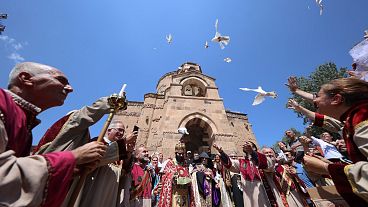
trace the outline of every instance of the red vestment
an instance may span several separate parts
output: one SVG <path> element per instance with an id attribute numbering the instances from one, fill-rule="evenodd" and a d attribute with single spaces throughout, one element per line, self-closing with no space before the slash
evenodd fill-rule
<path id="1" fill-rule="evenodd" d="M 368 120 L 368 101 L 363 101 L 355 104 L 347 111 L 340 117 L 340 121 L 344 122 L 343 135 L 344 140 L 346 144 L 349 159 L 356 163 L 360 161 L 367 161 L 367 159 L 360 151 L 354 140 L 355 132 L 355 127 L 367 120 Z M 344 199 L 348 202 L 350 206 L 361 206 L 363 202 L 367 204 L 364 200 L 354 193 L 352 188 L 346 175 L 344 171 L 346 164 L 336 163 L 332 164 L 329 164 L 328 169 L 337 190 Z M 320 114 L 316 114 L 316 123 L 323 123 L 324 116 Z"/>
<path id="2" fill-rule="evenodd" d="M 1 196 L 4 192 L 5 196 L 7 192 L 3 191 L 0 192 L 0 203 L 10 203 L 8 204 L 27 202 L 34 204 L 33 202 L 38 202 L 27 198 L 31 201 L 26 201 L 27 196 L 23 195 L 25 190 L 29 195 L 28 197 L 33 193 L 39 196 L 39 192 L 28 192 L 27 186 L 33 178 L 28 175 L 21 172 L 14 171 L 14 169 L 18 168 L 22 169 L 21 163 L 15 162 L 10 163 L 10 159 L 15 160 L 22 159 L 22 161 L 31 160 L 28 164 L 32 165 L 32 161 L 42 158 L 38 156 L 26 157 L 29 155 L 32 142 L 32 135 L 31 130 L 37 121 L 35 112 L 31 110 L 27 110 L 20 102 L 21 97 L 17 97 L 18 101 L 15 102 L 13 97 L 4 90 L 0 88 L 0 112 L 2 115 L 1 121 L 3 122 L 5 128 L 6 134 L 0 135 L 7 138 L 7 142 L 2 144 L 6 144 L 6 150 L 0 152 L 2 154 L 8 153 L 7 160 L 0 160 L 1 165 L 0 169 L 5 170 L 10 170 L 9 175 L 5 176 L 4 180 L 19 173 L 19 177 L 15 179 L 11 178 L 7 183 L 0 183 L 0 189 L 5 190 L 6 187 L 10 187 L 19 197 L 5 198 Z M 38 186 L 29 186 L 33 189 L 38 189 L 43 191 L 42 198 L 42 202 L 37 204 L 44 206 L 60 206 L 67 192 L 73 173 L 76 162 L 72 152 L 58 152 L 42 155 L 43 158 L 47 162 L 47 166 L 44 166 L 48 172 L 46 183 L 35 183 L 31 185 L 40 185 Z M 43 171 L 40 168 L 40 175 Z"/>

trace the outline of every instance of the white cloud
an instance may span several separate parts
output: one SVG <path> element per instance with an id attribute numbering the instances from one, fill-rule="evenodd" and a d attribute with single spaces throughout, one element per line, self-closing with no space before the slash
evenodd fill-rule
<path id="1" fill-rule="evenodd" d="M 21 62 L 25 60 L 22 56 L 19 56 L 21 55 L 15 52 L 14 52 L 12 53 L 7 57 L 12 60 L 13 60 L 17 63 Z"/>
<path id="2" fill-rule="evenodd" d="M 0 35 L 0 40 L 2 40 L 5 44 L 7 47 L 8 45 L 11 51 L 11 54 L 7 56 L 10 59 L 14 61 L 16 63 L 26 60 L 16 51 L 23 49 L 23 45 L 27 45 L 28 43 L 26 42 L 23 44 L 16 41 L 15 39 L 5 35 Z"/>
<path id="3" fill-rule="evenodd" d="M 1 40 L 6 41 L 7 41 L 7 40 L 9 37 L 5 35 L 3 36 L 2 34 L 0 37 Z"/>
<path id="4" fill-rule="evenodd" d="M 23 47 L 21 43 L 17 43 L 15 44 L 14 45 L 14 49 L 17 50 L 24 48 Z"/>

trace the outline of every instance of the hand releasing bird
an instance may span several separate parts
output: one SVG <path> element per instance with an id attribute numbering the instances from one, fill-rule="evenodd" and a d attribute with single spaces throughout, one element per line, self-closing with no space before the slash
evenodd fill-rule
<path id="1" fill-rule="evenodd" d="M 243 88 L 239 88 L 240 90 L 249 91 L 253 91 L 258 93 L 255 97 L 254 101 L 252 105 L 257 105 L 263 102 L 264 101 L 266 96 L 269 96 L 273 98 L 276 98 L 277 96 L 276 92 L 272 91 L 273 92 L 267 92 L 262 89 L 261 86 L 257 86 L 259 87 L 256 89 Z"/>
<path id="2" fill-rule="evenodd" d="M 316 0 L 316 4 L 319 6 L 320 10 L 320 15 L 322 15 L 323 11 L 323 9 L 322 0 Z"/>
<path id="3" fill-rule="evenodd" d="M 173 39 L 171 34 L 167 35 L 166 34 L 166 39 L 168 44 L 171 44 L 172 43 L 172 39 Z"/>
<path id="4" fill-rule="evenodd" d="M 216 42 L 218 42 L 222 50 L 223 49 L 224 49 L 226 44 L 227 46 L 230 41 L 230 37 L 228 36 L 222 36 L 218 31 L 218 19 L 216 19 L 215 27 L 216 31 L 215 35 L 212 39 L 211 41 Z"/>

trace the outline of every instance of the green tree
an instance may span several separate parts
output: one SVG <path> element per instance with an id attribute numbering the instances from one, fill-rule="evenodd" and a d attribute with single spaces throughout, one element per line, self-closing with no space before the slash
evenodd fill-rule
<path id="1" fill-rule="evenodd" d="M 301 90 L 312 93 L 315 93 L 319 91 L 321 86 L 326 83 L 334 79 L 342 78 L 346 74 L 347 68 L 343 68 L 337 69 L 336 64 L 330 62 L 324 64 L 317 67 L 316 70 L 306 77 L 297 77 L 298 86 Z M 293 94 L 292 98 L 296 100 L 300 105 L 312 111 L 316 110 L 313 104 L 301 98 L 300 96 Z M 311 131 L 311 135 L 319 137 L 319 135 L 325 131 L 318 127 L 312 127 Z M 303 125 L 308 125 L 310 121 L 300 113 L 296 111 L 298 117 L 303 117 Z M 336 138 L 340 136 L 335 133 L 331 134 Z"/>

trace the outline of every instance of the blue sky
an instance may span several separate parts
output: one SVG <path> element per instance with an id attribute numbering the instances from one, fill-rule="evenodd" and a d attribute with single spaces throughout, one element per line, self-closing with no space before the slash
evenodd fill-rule
<path id="1" fill-rule="evenodd" d="M 224 100 L 225 108 L 248 114 L 255 135 L 260 145 L 271 145 L 282 136 L 285 130 L 291 127 L 303 130 L 302 120 L 284 106 L 290 94 L 284 84 L 290 75 L 305 76 L 311 73 L 318 65 L 331 61 L 335 62 L 338 67 L 350 67 L 352 60 L 347 51 L 354 45 L 362 40 L 364 30 L 368 28 L 368 0 L 325 0 L 323 16 L 319 16 L 319 9 L 314 0 L 232 0 L 228 1 L 210 0 L 113 0 L 103 1 L 71 0 L 57 1 L 35 0 L 31 1 L 9 0 L 2 0 L 0 12 L 8 14 L 8 19 L 1 22 L 8 27 L 0 38 L 0 87 L 5 88 L 7 84 L 7 76 L 16 61 L 33 61 L 52 65 L 62 70 L 68 77 L 74 89 L 62 107 L 53 108 L 39 115 L 43 122 L 34 131 L 34 143 L 36 143 L 50 125 L 69 111 L 91 103 L 98 98 L 120 90 L 122 83 L 127 83 L 127 96 L 129 100 L 142 101 L 145 93 L 153 92 L 160 77 L 166 73 L 175 70 L 183 63 L 189 61 L 200 64 L 204 73 L 215 78 L 221 96 Z M 277 99 L 269 99 L 260 105 L 253 108 L 252 103 L 255 93 L 240 91 L 239 87 L 255 88 L 260 85 L 266 90 L 276 90 L 279 95 Z M 218 45 L 211 43 L 208 49 L 204 49 L 204 42 L 211 39 L 215 32 L 214 24 L 217 17 L 219 21 L 219 30 L 222 34 L 231 36 L 230 44 L 222 51 Z M 164 36 L 170 33 L 173 35 L 173 43 L 168 46 Z M 92 128 L 92 134 L 97 136 L 102 125 L 101 123 Z M 229 56 L 233 61 L 229 64 L 222 60 Z"/>

